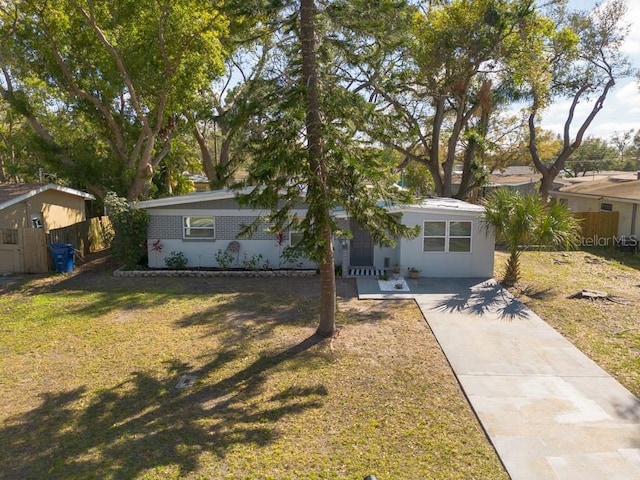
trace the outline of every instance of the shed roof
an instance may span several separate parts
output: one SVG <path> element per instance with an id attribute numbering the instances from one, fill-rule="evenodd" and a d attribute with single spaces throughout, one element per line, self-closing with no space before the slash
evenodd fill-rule
<path id="1" fill-rule="evenodd" d="M 80 197 L 89 200 L 95 200 L 94 195 L 71 188 L 53 184 L 31 183 L 0 183 L 0 210 L 7 208 L 15 204 L 28 199 L 48 190 L 53 190 L 63 192 L 67 194 Z"/>

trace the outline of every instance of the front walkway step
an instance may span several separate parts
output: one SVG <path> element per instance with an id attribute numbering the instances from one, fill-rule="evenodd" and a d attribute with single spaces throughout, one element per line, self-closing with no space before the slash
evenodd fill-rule
<path id="1" fill-rule="evenodd" d="M 377 277 L 385 274 L 383 269 L 372 267 L 351 267 L 349 270 L 349 276 L 373 276 Z"/>

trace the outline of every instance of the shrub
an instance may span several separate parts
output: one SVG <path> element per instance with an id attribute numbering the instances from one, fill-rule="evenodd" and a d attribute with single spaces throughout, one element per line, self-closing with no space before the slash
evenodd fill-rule
<path id="1" fill-rule="evenodd" d="M 124 263 L 127 268 L 137 265 L 146 253 L 146 243 L 148 220 L 148 215 L 145 210 L 134 208 L 125 198 L 119 197 L 113 192 L 108 192 L 104 200 L 114 232 L 113 238 L 111 240 L 111 248 L 114 258 Z"/>
<path id="2" fill-rule="evenodd" d="M 214 256 L 220 268 L 225 269 L 229 268 L 235 259 L 233 255 L 227 250 L 222 250 L 220 248 Z"/>
<path id="3" fill-rule="evenodd" d="M 248 269 L 249 270 L 256 270 L 261 264 L 263 258 L 262 254 L 255 254 L 249 259 L 247 259 L 246 254 L 242 263 L 244 268 Z"/>
<path id="4" fill-rule="evenodd" d="M 172 251 L 169 256 L 165 257 L 165 264 L 168 268 L 176 270 L 185 269 L 188 263 L 188 260 L 182 252 L 178 252 Z"/>
<path id="5" fill-rule="evenodd" d="M 298 247 L 289 246 L 284 248 L 280 256 L 283 264 L 287 265 L 291 265 L 299 268 L 302 266 L 302 262 L 299 261 L 302 253 Z"/>

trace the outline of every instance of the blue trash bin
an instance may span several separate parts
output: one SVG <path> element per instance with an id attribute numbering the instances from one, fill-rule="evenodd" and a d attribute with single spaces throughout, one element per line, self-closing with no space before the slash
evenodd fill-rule
<path id="1" fill-rule="evenodd" d="M 56 271 L 61 273 L 72 272 L 74 268 L 74 251 L 75 249 L 73 244 L 63 243 L 50 243 L 50 249 Z"/>

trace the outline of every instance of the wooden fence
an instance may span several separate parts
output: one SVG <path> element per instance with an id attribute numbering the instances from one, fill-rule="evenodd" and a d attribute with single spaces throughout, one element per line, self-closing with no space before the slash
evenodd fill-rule
<path id="1" fill-rule="evenodd" d="M 90 253 L 102 250 L 108 246 L 113 230 L 108 217 L 97 217 L 66 227 L 52 230 L 47 234 L 41 229 L 0 229 L 0 273 L 10 272 L 21 273 L 44 273 L 55 268 L 49 250 L 50 243 L 69 243 L 75 245 L 76 255 L 81 258 Z"/>
<path id="2" fill-rule="evenodd" d="M 617 237 L 618 232 L 619 212 L 596 211 L 594 212 L 577 212 L 573 213 L 574 217 L 580 220 L 580 224 L 582 229 L 582 233 L 583 245 L 588 246 L 612 246 L 614 242 L 614 238 Z"/>
<path id="3" fill-rule="evenodd" d="M 102 250 L 108 246 L 110 237 L 113 235 L 113 232 L 109 217 L 104 216 L 94 218 L 62 228 L 50 230 L 48 236 L 48 243 L 69 243 L 75 246 L 76 253 L 82 257 L 86 254 Z"/>

